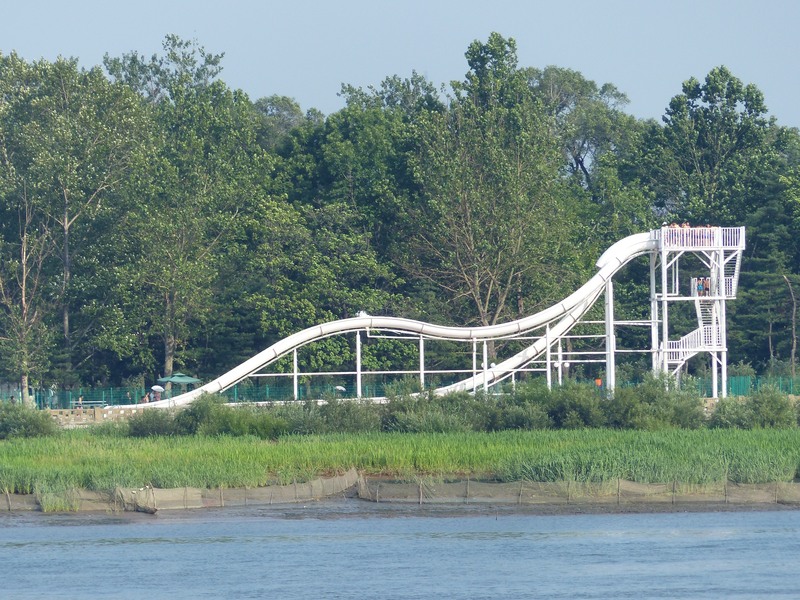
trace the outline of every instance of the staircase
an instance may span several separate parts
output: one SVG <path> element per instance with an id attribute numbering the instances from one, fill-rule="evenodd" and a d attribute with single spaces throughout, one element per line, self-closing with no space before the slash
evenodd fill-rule
<path id="1" fill-rule="evenodd" d="M 676 372 L 684 363 L 697 354 L 701 352 L 717 350 L 722 347 L 720 336 L 720 328 L 715 325 L 703 325 L 697 329 L 683 336 L 680 340 L 668 341 L 667 352 L 667 365 L 670 372 Z"/>
<path id="2" fill-rule="evenodd" d="M 695 304 L 698 320 L 698 324 L 700 328 L 714 326 L 717 322 L 717 317 L 715 309 L 715 304 L 714 300 L 707 298 L 701 298 L 699 297 L 695 299 Z"/>
<path id="3" fill-rule="evenodd" d="M 733 300 L 736 296 L 740 271 L 741 253 L 737 253 L 724 263 L 724 278 L 725 288 L 724 292 L 726 297 Z"/>

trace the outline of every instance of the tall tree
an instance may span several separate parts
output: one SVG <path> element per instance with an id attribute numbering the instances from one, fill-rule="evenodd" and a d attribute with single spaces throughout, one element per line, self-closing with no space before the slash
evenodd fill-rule
<path id="1" fill-rule="evenodd" d="M 110 72 L 117 78 L 128 83 L 150 99 L 161 134 L 158 150 L 152 158 L 151 177 L 146 188 L 138 190 L 140 209 L 129 221 L 130 238 L 127 243 L 132 258 L 124 271 L 131 322 L 128 329 L 148 332 L 160 340 L 161 374 L 170 376 L 177 361 L 186 359 L 181 354 L 194 331 L 205 322 L 215 306 L 215 285 L 227 237 L 236 227 L 241 209 L 254 203 L 256 177 L 262 177 L 271 170 L 271 160 L 255 142 L 255 113 L 247 96 L 211 79 L 219 73 L 219 56 L 210 55 L 195 44 L 170 36 L 165 42 L 165 57 L 155 57 L 148 63 L 133 53 L 118 59 L 105 59 Z"/>
<path id="2" fill-rule="evenodd" d="M 747 189 L 760 166 L 770 159 L 768 155 L 772 150 L 769 140 L 774 122 L 768 119 L 763 95 L 754 84 L 745 85 L 723 66 L 712 69 L 703 82 L 692 77 L 683 84 L 682 93 L 672 98 L 665 116 L 663 129 L 652 129 L 653 143 L 644 167 L 652 173 L 653 188 L 658 192 L 659 202 L 665 211 L 699 223 L 708 222 L 731 224 L 743 218 L 745 210 L 741 200 L 749 195 Z"/>
<path id="3" fill-rule="evenodd" d="M 487 43 L 472 42 L 466 54 L 470 69 L 464 82 L 454 82 L 450 106 L 444 114 L 429 113 L 419 120 L 420 151 L 415 166 L 426 204 L 417 220 L 417 262 L 412 267 L 415 273 L 439 285 L 456 309 L 455 318 L 486 325 L 527 313 L 564 289 L 565 279 L 552 277 L 552 263 L 569 258 L 571 214 L 559 173 L 562 163 L 558 144 L 550 134 L 553 125 L 541 103 L 532 93 L 523 72 L 517 69 L 516 42 L 494 33 Z"/>
<path id="4" fill-rule="evenodd" d="M 71 318 L 76 300 L 72 287 L 73 272 L 76 254 L 89 249 L 97 232 L 92 231 L 91 224 L 103 204 L 131 172 L 132 166 L 144 156 L 144 142 L 148 137 L 143 128 L 144 119 L 140 99 L 126 87 L 109 82 L 98 67 L 87 71 L 79 69 L 76 60 L 59 59 L 53 63 L 41 61 L 32 64 L 25 74 L 24 86 L 17 88 L 21 92 L 9 97 L 8 119 L 3 124 L 9 159 L 17 173 L 24 173 L 27 193 L 37 212 L 50 221 L 58 232 L 56 239 L 61 263 L 60 286 L 63 358 L 67 380 L 74 361 L 73 348 L 75 343 Z M 12 55 L 3 59 L 4 73 L 11 77 L 20 58 Z"/>
<path id="5" fill-rule="evenodd" d="M 46 321 L 53 297 L 47 293 L 47 262 L 54 250 L 54 241 L 47 223 L 37 218 L 35 206 L 26 190 L 25 185 L 8 160 L 4 148 L 0 148 L 0 159 L 3 172 L 0 179 L 4 202 L 0 206 L 0 304 L 0 353 L 4 358 L 2 371 L 19 382 L 22 402 L 27 405 L 34 403 L 28 392 L 33 378 L 41 380 L 48 366 L 52 335 Z"/>

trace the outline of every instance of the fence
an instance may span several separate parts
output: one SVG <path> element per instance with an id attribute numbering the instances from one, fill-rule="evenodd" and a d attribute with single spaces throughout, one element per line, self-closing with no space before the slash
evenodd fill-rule
<path id="1" fill-rule="evenodd" d="M 148 390 L 140 387 L 135 388 L 119 387 L 95 388 L 86 387 L 69 390 L 60 390 L 52 388 L 32 389 L 30 393 L 39 409 L 70 409 L 76 406 L 78 398 L 83 396 L 83 407 L 112 406 L 138 403 Z M 228 402 L 255 402 L 288 401 L 294 399 L 294 385 L 290 377 L 285 379 L 272 379 L 270 383 L 259 383 L 245 382 L 232 387 L 223 393 Z M 800 394 L 800 378 L 776 377 L 733 376 L 728 378 L 728 395 L 733 396 L 746 396 L 763 387 L 769 386 L 789 395 Z M 342 377 L 334 381 L 323 382 L 319 380 L 304 381 L 297 386 L 299 400 L 308 400 L 342 398 L 352 398 L 356 396 L 355 378 Z M 399 379 L 393 381 L 382 377 L 364 377 L 361 389 L 363 398 L 384 397 L 388 394 L 406 389 L 416 391 L 416 382 Z M 0 389 L 0 402 L 19 401 L 21 395 L 18 388 L 5 386 Z M 712 392 L 711 378 L 697 380 L 698 389 L 703 396 L 710 397 Z M 620 382 L 620 387 L 636 384 L 633 382 Z M 448 382 L 430 382 L 434 386 L 442 385 Z M 161 397 L 170 398 L 170 392 L 165 392 Z M 181 392 L 176 388 L 171 393 L 175 395 Z M 604 393 L 602 385 L 597 388 Z"/>

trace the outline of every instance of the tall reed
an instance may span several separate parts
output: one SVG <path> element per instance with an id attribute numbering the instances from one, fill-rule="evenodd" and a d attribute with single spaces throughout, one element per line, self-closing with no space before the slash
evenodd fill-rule
<path id="1" fill-rule="evenodd" d="M 54 437 L 5 440 L 0 443 L 0 490 L 29 494 L 40 490 L 81 488 L 102 491 L 148 484 L 158 487 L 245 487 L 305 480 L 355 467 L 367 473 L 411 478 L 418 475 L 547 481 L 563 480 L 601 482 L 619 478 L 646 483 L 682 482 L 699 484 L 726 480 L 742 483 L 762 483 L 791 480 L 797 476 L 800 463 L 800 430 L 667 430 L 652 432 L 586 429 L 565 431 L 505 431 L 493 433 L 382 433 L 285 436 L 274 442 L 255 437 L 191 436 L 136 438 L 96 435 L 86 431 L 70 431 Z"/>

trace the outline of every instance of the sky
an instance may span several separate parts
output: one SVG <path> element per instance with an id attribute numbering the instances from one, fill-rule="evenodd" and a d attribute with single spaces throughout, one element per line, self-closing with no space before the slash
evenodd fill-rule
<path id="1" fill-rule="evenodd" d="M 630 98 L 626 111 L 639 118 L 661 119 L 672 97 L 681 92 L 681 84 L 691 77 L 702 80 L 714 66 L 726 65 L 742 82 L 755 84 L 764 94 L 769 113 L 781 125 L 800 128 L 800 72 L 795 65 L 800 57 L 800 2 L 793 0 L 400 0 L 226 0 L 139 0 L 130 3 L 111 0 L 0 0 L 0 54 L 16 53 L 28 60 L 76 57 L 84 68 L 102 64 L 104 54 L 115 56 L 134 51 L 149 57 L 161 51 L 165 35 L 172 34 L 196 41 L 212 54 L 224 53 L 222 78 L 230 87 L 244 90 L 252 100 L 275 94 L 294 98 L 304 110 L 315 108 L 329 115 L 345 105 L 338 94 L 343 83 L 366 88 L 394 75 L 406 78 L 415 70 L 437 86 L 463 79 L 468 69 L 464 55 L 471 41 L 485 41 L 495 31 L 516 41 L 519 66 L 542 68 L 551 65 L 576 70 L 599 85 L 610 82 Z"/>

